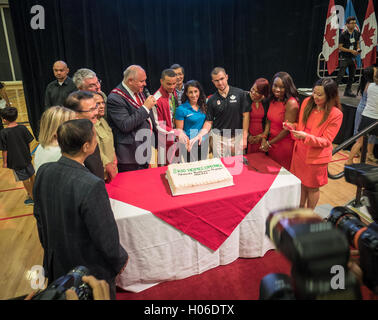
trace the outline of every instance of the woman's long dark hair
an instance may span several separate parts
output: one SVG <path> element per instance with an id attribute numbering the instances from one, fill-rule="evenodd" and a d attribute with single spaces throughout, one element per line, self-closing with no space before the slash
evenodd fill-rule
<path id="1" fill-rule="evenodd" d="M 374 82 L 374 68 L 373 66 L 369 66 L 362 71 L 362 75 L 360 83 L 358 90 L 361 94 L 362 95 L 365 89 L 367 84 L 370 83 Z"/>
<path id="2" fill-rule="evenodd" d="M 201 111 L 206 114 L 207 107 L 206 102 L 206 96 L 202 87 L 198 80 L 190 80 L 189 81 L 185 83 L 184 90 L 184 92 L 182 96 L 182 103 L 183 103 L 190 100 L 189 99 L 187 95 L 187 90 L 188 92 L 189 87 L 194 87 L 198 89 L 199 91 L 199 96 L 198 101 L 197 103 Z"/>
<path id="3" fill-rule="evenodd" d="M 276 73 L 273 77 L 271 83 L 271 87 L 269 100 L 273 100 L 271 99 L 277 100 L 277 99 L 274 95 L 272 90 L 273 88 L 274 80 L 279 77 L 282 81 L 285 89 L 284 98 L 284 103 L 286 104 L 288 100 L 292 97 L 294 97 L 298 102 L 298 92 L 296 87 L 291 76 L 286 72 L 281 71 L 281 72 Z"/>
<path id="4" fill-rule="evenodd" d="M 332 108 L 335 107 L 339 108 L 341 111 L 341 105 L 338 91 L 338 87 L 336 82 L 330 78 L 324 78 L 319 80 L 314 84 L 313 89 L 317 86 L 323 86 L 324 90 L 326 96 L 325 111 L 323 118 L 318 126 L 325 122 L 329 115 Z M 306 124 L 309 117 L 312 111 L 316 106 L 313 96 L 312 95 L 305 107 L 303 118 L 303 123 Z"/>

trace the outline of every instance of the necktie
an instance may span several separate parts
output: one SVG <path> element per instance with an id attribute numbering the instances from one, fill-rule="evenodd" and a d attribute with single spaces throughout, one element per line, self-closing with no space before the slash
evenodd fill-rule
<path id="1" fill-rule="evenodd" d="M 138 95 L 138 93 L 133 94 L 135 95 L 137 102 L 138 105 L 141 106 L 143 105 Z"/>

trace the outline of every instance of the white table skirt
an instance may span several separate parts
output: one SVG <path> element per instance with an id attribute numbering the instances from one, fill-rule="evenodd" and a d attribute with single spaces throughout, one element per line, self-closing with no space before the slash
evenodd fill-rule
<path id="1" fill-rule="evenodd" d="M 301 193 L 300 180 L 286 170 L 283 167 L 269 190 L 233 232 L 229 238 L 215 251 L 208 248 L 189 236 L 158 218 L 148 211 L 110 198 L 111 204 L 119 230 L 120 242 L 129 254 L 129 261 L 125 270 L 117 279 L 117 285 L 125 290 L 133 292 L 139 292 L 159 283 L 165 281 L 181 279 L 198 274 L 221 265 L 226 265 L 234 261 L 239 257 L 248 258 L 262 257 L 267 251 L 275 247 L 265 234 L 265 225 L 266 219 L 270 212 L 280 209 L 298 207 Z"/>

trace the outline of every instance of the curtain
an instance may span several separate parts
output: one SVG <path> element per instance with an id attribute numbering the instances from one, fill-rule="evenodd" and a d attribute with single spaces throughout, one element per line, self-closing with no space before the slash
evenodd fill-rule
<path id="1" fill-rule="evenodd" d="M 38 123 L 44 108 L 44 92 L 48 83 L 53 80 L 52 64 L 60 59 L 67 62 L 71 78 L 77 69 L 84 67 L 94 70 L 102 81 L 102 89 L 107 95 L 122 79 L 124 70 L 131 64 L 139 64 L 146 70 L 148 86 L 151 93 L 159 88 L 161 71 L 176 62 L 185 68 L 185 81 L 195 79 L 201 81 L 207 96 L 215 91 L 210 76 L 211 70 L 218 65 L 224 67 L 228 73 L 230 85 L 249 90 L 255 79 L 265 76 L 269 81 L 276 72 L 285 71 L 291 74 L 297 87 L 311 87 L 316 78 L 317 58 L 321 50 L 328 0 L 263 0 L 73 0 L 9 0 L 12 18 L 21 65 L 25 95 L 31 126 L 35 134 L 38 129 Z M 41 5 L 45 10 L 45 30 L 33 30 L 29 24 L 33 16 L 30 12 L 33 5 Z M 354 6 L 362 22 L 366 5 L 357 1 Z"/>

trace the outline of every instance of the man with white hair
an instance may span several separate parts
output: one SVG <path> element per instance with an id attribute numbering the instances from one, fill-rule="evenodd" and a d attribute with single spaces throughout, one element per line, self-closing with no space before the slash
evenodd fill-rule
<path id="1" fill-rule="evenodd" d="M 147 76 L 145 71 L 141 66 L 135 65 L 131 65 L 125 70 L 123 80 L 116 88 L 112 90 L 108 97 L 107 102 L 108 122 L 113 131 L 119 172 L 130 171 L 148 168 L 151 157 L 151 147 L 154 142 L 154 132 L 156 132 L 155 122 L 151 110 L 156 103 L 156 99 L 152 96 L 146 97 L 143 90 L 146 85 Z"/>
<path id="2" fill-rule="evenodd" d="M 78 89 L 81 90 L 86 91 L 101 92 L 101 80 L 98 79 L 96 73 L 93 71 L 89 69 L 85 68 L 80 68 L 82 69 L 77 70 L 74 75 L 73 77 L 73 81 Z"/>

